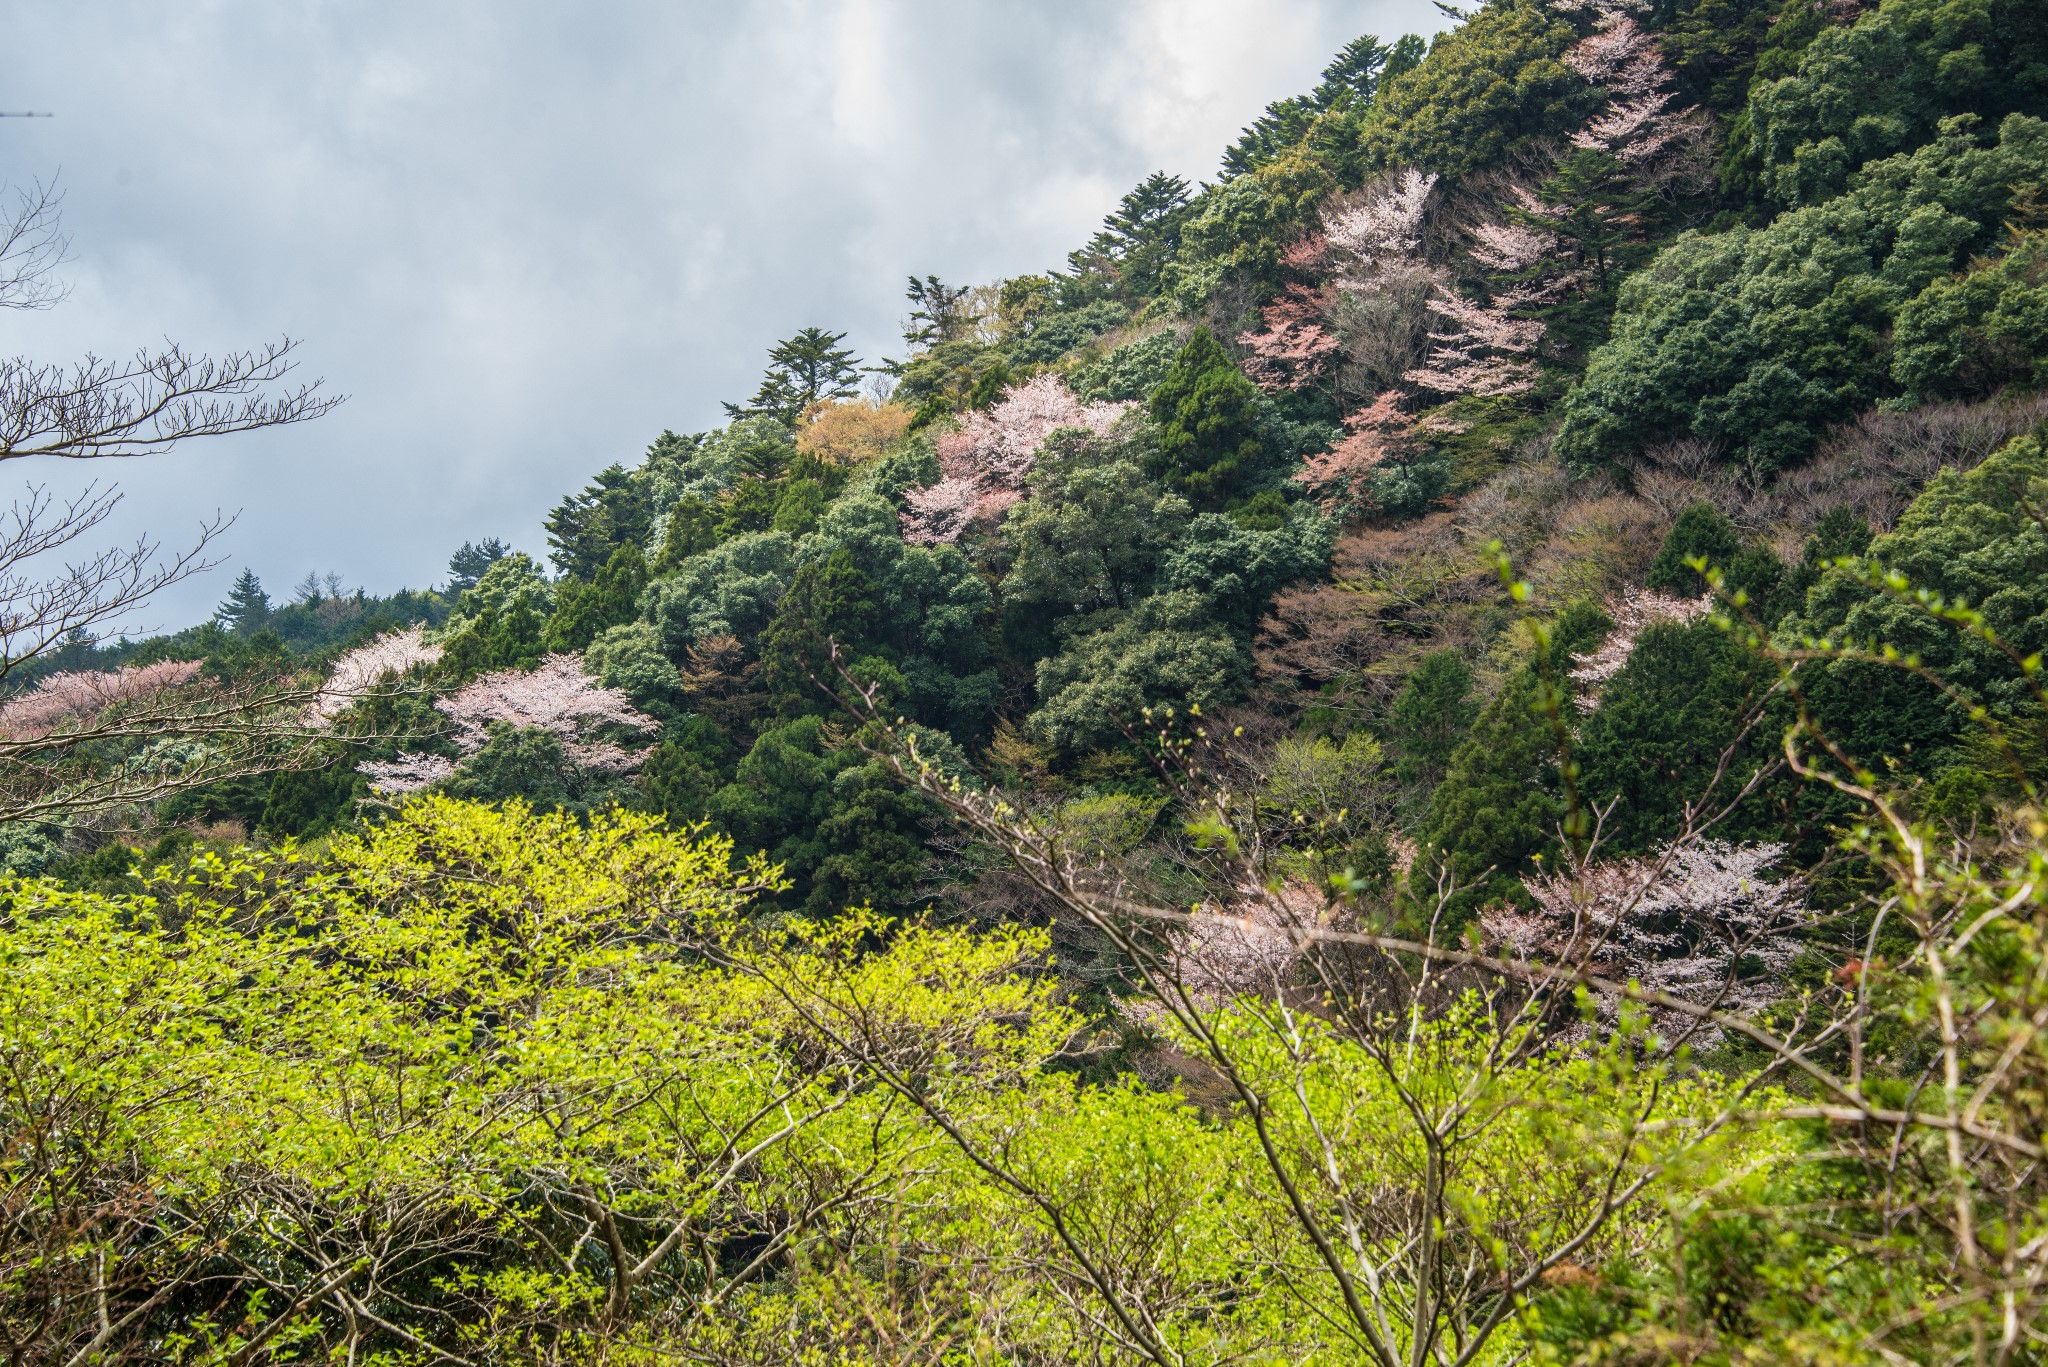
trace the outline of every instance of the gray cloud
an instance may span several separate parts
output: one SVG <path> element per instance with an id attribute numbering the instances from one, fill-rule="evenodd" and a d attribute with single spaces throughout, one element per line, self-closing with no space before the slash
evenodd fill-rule
<path id="1" fill-rule="evenodd" d="M 632 460 L 664 426 L 686 431 L 719 422 L 718 400 L 749 393 L 771 341 L 809 323 L 847 330 L 865 357 L 893 351 L 907 273 L 973 282 L 1057 264 L 1128 187 L 1154 168 L 1207 178 L 1224 144 L 1270 100 L 1307 89 L 1334 50 L 1362 32 L 1434 31 L 1442 21 L 1428 0 L 1047 0 L 764 0 L 760 3 L 132 3 L 17 9 L 0 69 L 4 106 L 56 110 L 55 120 L 0 120 L 0 173 L 13 182 L 63 170 L 73 297 L 50 314 L 0 316 L 0 348 L 52 360 L 169 337 L 218 350 L 285 333 L 305 339 L 306 369 L 351 400 L 321 422 L 89 473 L 118 478 L 131 497 L 124 526 L 177 538 L 214 507 L 241 511 L 226 550 L 278 592 L 312 568 L 380 591 L 435 581 L 460 540 L 497 533 L 538 554 L 541 518 L 553 501 L 611 460 Z M 163 623 L 197 620 L 225 592 L 219 572 L 159 604 Z M 7 473 L 70 487 L 79 470 L 17 468 Z"/>

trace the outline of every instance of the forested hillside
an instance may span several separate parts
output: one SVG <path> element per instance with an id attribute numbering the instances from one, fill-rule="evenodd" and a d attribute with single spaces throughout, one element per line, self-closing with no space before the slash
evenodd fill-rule
<path id="1" fill-rule="evenodd" d="M 546 549 L 463 544 L 444 585 L 379 600 L 312 576 L 277 603 L 245 572 L 211 624 L 137 643 L 74 630 L 5 675 L 0 734 L 32 762 L 0 827 L 8 988 L 0 1012 L 0 1348 L 18 1362 L 724 1362 L 2027 1363 L 2048 1360 L 2048 830 L 2039 795 L 2048 743 L 2048 2 L 2009 0 L 1492 0 L 1432 40 L 1362 36 L 1225 150 L 1213 183 L 1150 175 L 1057 267 L 978 284 L 911 278 L 900 354 L 862 359 L 823 320 L 780 343 L 716 428 L 653 434 L 551 510 Z M 223 740 L 105 728 L 133 700 L 259 678 L 299 689 L 270 760 L 207 768 Z M 190 780 L 91 794 L 175 743 Z"/>

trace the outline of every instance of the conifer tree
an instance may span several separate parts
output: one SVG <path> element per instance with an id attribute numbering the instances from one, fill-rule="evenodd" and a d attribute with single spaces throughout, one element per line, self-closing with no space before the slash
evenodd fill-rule
<path id="1" fill-rule="evenodd" d="M 248 635 L 260 629 L 268 620 L 271 610 L 270 601 L 253 569 L 245 568 L 235 581 L 226 600 L 216 609 L 215 618 L 221 625 L 243 635 Z"/>
<path id="2" fill-rule="evenodd" d="M 1241 485 L 1262 454 L 1259 426 L 1261 396 L 1256 386 L 1244 376 L 1208 327 L 1195 330 L 1150 401 L 1151 413 L 1159 425 L 1159 446 L 1150 471 L 1200 504 L 1218 504 Z"/>
<path id="3" fill-rule="evenodd" d="M 752 400 L 746 405 L 724 404 L 727 414 L 734 419 L 763 414 L 793 426 L 808 408 L 822 401 L 854 397 L 860 372 L 859 359 L 852 350 L 840 346 L 846 335 L 811 326 L 778 343 L 769 350 L 769 366 Z"/>

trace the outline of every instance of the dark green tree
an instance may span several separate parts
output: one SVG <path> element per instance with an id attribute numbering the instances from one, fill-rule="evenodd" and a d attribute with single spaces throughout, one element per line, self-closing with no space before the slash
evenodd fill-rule
<path id="1" fill-rule="evenodd" d="M 1078 274 L 1105 266 L 1125 297 L 1149 297 L 1158 291 L 1162 267 L 1178 253 L 1181 227 L 1188 216 L 1189 186 L 1182 178 L 1157 170 L 1123 197 L 1087 246 L 1069 256 L 1069 266 Z"/>
<path id="2" fill-rule="evenodd" d="M 648 579 L 647 567 L 637 545 L 620 545 L 590 584 L 575 580 L 564 581 L 557 593 L 555 608 L 543 630 L 544 647 L 551 651 L 581 651 L 602 631 L 631 620 L 636 614 L 639 596 Z"/>
<path id="3" fill-rule="evenodd" d="M 492 564 L 509 553 L 511 548 L 497 537 L 489 537 L 480 542 L 465 542 L 451 557 L 448 568 L 449 575 L 448 588 L 450 596 L 458 595 L 475 585 Z"/>
<path id="4" fill-rule="evenodd" d="M 938 277 L 929 275 L 923 279 L 909 276 L 906 295 L 913 307 L 904 330 L 905 343 L 913 348 L 924 348 L 962 340 L 979 318 L 968 310 L 970 290 L 966 287 L 948 287 Z"/>
<path id="5" fill-rule="evenodd" d="M 848 663 L 860 655 L 875 624 L 877 608 L 870 579 L 858 567 L 850 550 L 842 545 L 823 559 L 804 563 L 797 571 L 761 640 L 761 679 L 785 716 L 824 710 L 831 704 L 818 683 L 838 688 L 828 653 L 828 643 L 836 642 Z"/>
<path id="6" fill-rule="evenodd" d="M 583 492 L 565 499 L 549 515 L 545 523 L 553 562 L 564 575 L 589 582 L 621 545 L 644 546 L 652 530 L 653 510 L 645 483 L 615 463 L 599 473 Z"/>
<path id="7" fill-rule="evenodd" d="M 744 406 L 727 403 L 724 407 L 731 419 L 764 414 L 793 426 L 810 406 L 821 401 L 854 396 L 860 373 L 859 359 L 852 350 L 840 346 L 847 336 L 813 326 L 777 343 L 769 352 L 770 364 L 752 400 Z"/>
<path id="8" fill-rule="evenodd" d="M 1678 834 L 1685 805 L 1707 798 L 1724 753 L 1737 745 L 1777 675 L 1764 660 L 1744 650 L 1711 621 L 1683 625 L 1660 623 L 1640 632 L 1626 666 L 1603 688 L 1598 708 L 1584 722 L 1576 748 L 1582 800 L 1595 807 L 1614 804 L 1603 825 L 1603 838 L 1614 853 L 1639 853 Z M 1739 749 L 1711 795 L 1718 802 L 1732 797 L 1773 750 L 1776 737 L 1754 732 Z M 1758 804 L 1716 830 L 1725 839 L 1755 833 Z"/>
<path id="9" fill-rule="evenodd" d="M 1150 397 L 1150 410 L 1158 426 L 1158 445 L 1151 461 L 1152 473 L 1199 505 L 1218 505 L 1245 482 L 1263 455 L 1259 421 L 1262 398 L 1256 386 L 1246 378 L 1208 327 L 1198 327 L 1178 354 L 1162 385 Z"/>
<path id="10" fill-rule="evenodd" d="M 1687 563 L 1688 558 L 1704 558 L 1710 565 L 1725 570 L 1741 551 L 1741 541 L 1732 523 L 1711 504 L 1702 500 L 1687 507 L 1673 524 L 1646 575 L 1646 587 L 1684 597 L 1696 597 L 1707 591 L 1706 580 Z"/>
<path id="11" fill-rule="evenodd" d="M 653 574 L 660 575 L 673 571 L 689 558 L 717 545 L 719 513 L 712 505 L 694 496 L 686 496 L 674 505 L 665 528 L 661 547 L 651 568 Z"/>
<path id="12" fill-rule="evenodd" d="M 1443 649 L 1426 654 L 1411 672 L 1388 711 L 1385 733 L 1395 753 L 1395 775 L 1425 803 L 1446 774 L 1453 754 L 1470 729 L 1479 711 L 1472 694 L 1473 678 L 1471 669 L 1457 649 Z"/>
<path id="13" fill-rule="evenodd" d="M 245 637 L 262 628 L 271 616 L 270 600 L 253 570 L 245 568 L 232 585 L 228 596 L 215 611 L 215 621 Z"/>

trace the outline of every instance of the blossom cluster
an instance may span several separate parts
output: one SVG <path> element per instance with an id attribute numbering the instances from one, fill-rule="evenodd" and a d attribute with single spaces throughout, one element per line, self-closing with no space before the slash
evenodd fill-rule
<path id="1" fill-rule="evenodd" d="M 1656 591 L 1630 588 L 1617 598 L 1609 600 L 1605 608 L 1614 626 L 1596 650 L 1572 656 L 1576 667 L 1569 675 L 1583 690 L 1584 705 L 1590 710 L 1598 705 L 1598 689 L 1620 672 L 1632 656 L 1638 637 L 1646 628 L 1659 623 L 1685 624 L 1700 619 L 1712 608 L 1711 594 L 1697 599 L 1682 599 Z"/>
<path id="2" fill-rule="evenodd" d="M 443 647 L 424 641 L 424 627 L 416 626 L 406 630 L 387 633 L 368 643 L 345 653 L 335 661 L 310 710 L 309 722 L 316 727 L 330 725 L 339 713 L 383 683 L 409 674 L 414 668 L 432 664 L 441 658 Z"/>
<path id="3" fill-rule="evenodd" d="M 118 704 L 136 702 L 190 682 L 200 671 L 199 661 L 162 661 L 151 664 L 125 667 L 112 671 L 68 671 L 49 675 L 32 688 L 0 705 L 0 737 L 17 743 L 43 739 L 68 722 L 94 716 Z"/>
<path id="4" fill-rule="evenodd" d="M 451 721 L 453 745 L 466 757 L 482 748 L 492 723 L 550 732 L 561 741 L 566 758 L 582 768 L 604 772 L 629 772 L 640 759 L 610 740 L 590 738 L 589 733 L 597 727 L 616 726 L 648 733 L 658 729 L 660 723 L 635 708 L 623 690 L 600 685 L 585 672 L 580 655 L 552 653 L 533 670 L 507 670 L 483 675 L 435 705 Z M 406 754 L 391 762 L 368 762 L 358 767 L 379 791 L 390 795 L 415 791 L 449 777 L 456 763 L 442 756 Z"/>
<path id="5" fill-rule="evenodd" d="M 1599 1018 L 1610 1023 L 1620 1012 L 1625 981 L 1696 1006 L 1737 1013 L 1762 1009 L 1782 992 L 1784 971 L 1801 948 L 1797 933 L 1808 917 L 1799 883 L 1765 877 L 1786 851 L 1782 844 L 1700 841 L 1645 858 L 1611 860 L 1523 878 L 1534 907 L 1497 906 L 1481 912 L 1480 925 L 1489 943 L 1519 960 L 1591 971 L 1603 981 L 1591 989 Z M 1667 1036 L 1689 1028 L 1690 1014 L 1652 1006 L 1650 1016 Z M 1696 1042 L 1708 1043 L 1719 1035 L 1711 1029 L 1692 1032 Z"/>
<path id="6" fill-rule="evenodd" d="M 906 541 L 933 544 L 955 542 L 971 525 L 991 523 L 1020 499 L 1038 450 L 1052 432 L 1069 427 L 1104 433 L 1134 405 L 1126 403 L 1081 403 L 1057 376 L 1047 374 L 1010 388 L 993 408 L 964 415 L 955 431 L 943 435 L 936 444 L 942 478 L 932 486 L 908 493 L 901 525 Z"/>

